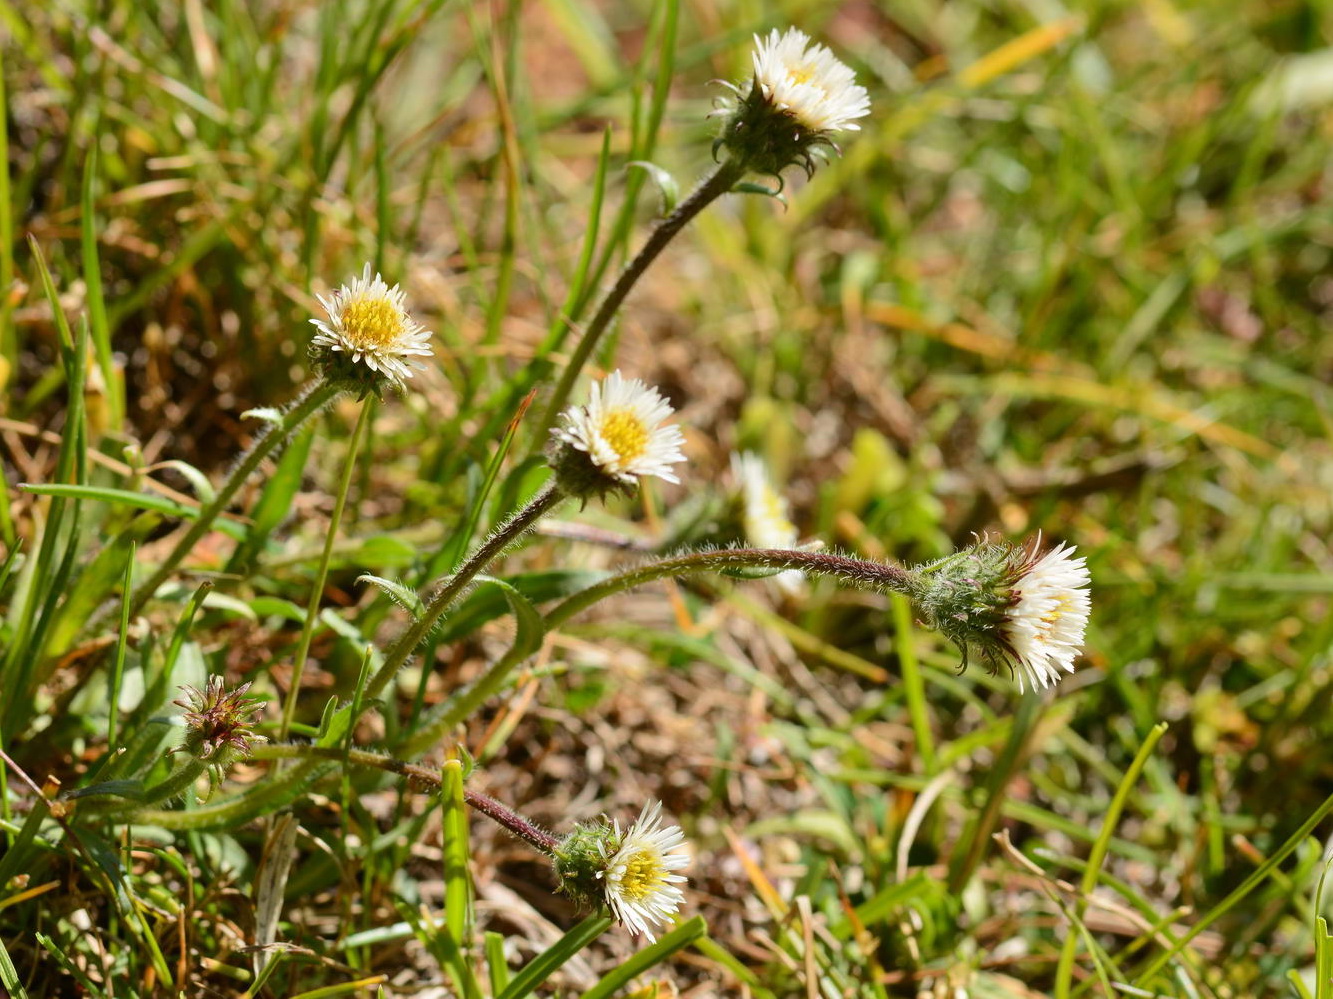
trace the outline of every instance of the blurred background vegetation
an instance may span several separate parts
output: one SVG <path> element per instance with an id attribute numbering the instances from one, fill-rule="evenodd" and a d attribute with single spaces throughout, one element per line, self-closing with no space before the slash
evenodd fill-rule
<path id="1" fill-rule="evenodd" d="M 635 594 L 550 636 L 532 671 L 459 735 L 481 767 L 474 780 L 557 829 L 602 812 L 625 819 L 656 796 L 687 830 L 697 852 L 687 913 L 706 916 L 710 938 L 637 980 L 643 995 L 1105 995 L 1259 996 L 1313 994 L 1322 824 L 1282 864 L 1267 864 L 1333 793 L 1330 711 L 1333 313 L 1333 5 L 1326 0 L 1003 0 L 766 3 L 420 2 L 0 0 L 7 172 L 0 177 L 0 448 L 7 488 L 0 524 L 5 551 L 37 552 L 51 502 L 15 486 L 53 481 L 71 406 L 57 325 L 27 240 L 45 256 L 64 315 L 88 327 L 87 482 L 194 494 L 200 471 L 217 481 L 254 430 L 244 410 L 287 403 L 303 380 L 315 298 L 371 259 L 438 335 L 437 365 L 378 411 L 325 600 L 303 715 L 355 688 L 362 638 L 394 631 L 394 608 L 355 579 L 364 570 L 423 584 L 450 564 L 484 471 L 518 402 L 505 386 L 559 324 L 584 238 L 604 135 L 611 159 L 593 274 L 611 275 L 661 207 L 646 160 L 687 188 L 710 164 L 712 80 L 746 78 L 752 32 L 795 24 L 833 47 L 871 91 L 872 117 L 812 181 L 789 176 L 784 199 L 729 196 L 673 245 L 632 297 L 602 363 L 663 386 L 688 430 L 687 484 L 605 509 L 566 510 L 561 528 L 509 558 L 503 574 L 603 568 L 625 558 L 591 531 L 643 548 L 689 538 L 704 497 L 725 493 L 730 450 L 759 451 L 786 486 L 801 535 L 877 558 L 933 559 L 983 531 L 1069 541 L 1090 559 L 1095 604 L 1085 663 L 1052 697 L 1020 697 L 1006 675 L 956 674 L 958 655 L 894 601 L 818 583 L 794 600 L 766 583 L 708 580 Z M 136 844 L 116 884 L 88 838 L 54 836 L 0 898 L 0 938 L 31 995 L 241 995 L 260 831 L 254 826 Z M 438 901 L 440 826 L 419 791 L 353 774 L 296 803 L 304 861 L 289 886 L 283 936 L 303 948 L 270 984 L 282 996 L 385 973 L 384 995 L 448 995 L 437 956 L 410 933 L 373 934 Z M 219 594 L 186 628 L 172 683 L 218 673 L 280 697 L 299 627 L 281 608 L 304 603 L 353 411 L 349 402 L 327 416 L 281 505 L 236 555 L 220 533 L 196 553 L 182 596 L 206 573 Z M 109 539 L 136 539 L 148 563 L 173 522 L 146 524 L 112 504 L 80 506 L 69 590 L 6 717 L 4 828 L 13 841 L 32 800 L 18 773 L 75 787 L 107 744 L 104 660 L 117 615 L 94 617 L 118 584 L 94 558 Z M 473 822 L 478 926 L 503 934 L 506 953 L 527 956 L 578 918 L 520 846 Z M 401 687 L 397 730 L 494 656 L 507 626 L 478 618 L 445 633 Z M 555 995 L 580 995 L 637 948 L 613 930 L 551 980 Z M 182 613 L 169 601 L 151 606 L 134 639 L 160 656 Z M 517 457 L 483 520 L 523 489 Z M 1102 829 L 1110 836 L 1098 879 L 1084 869 Z M 1168 723 L 1139 772 L 1126 773 L 1158 722 Z M 386 736 L 373 719 L 356 733 L 367 746 Z"/>

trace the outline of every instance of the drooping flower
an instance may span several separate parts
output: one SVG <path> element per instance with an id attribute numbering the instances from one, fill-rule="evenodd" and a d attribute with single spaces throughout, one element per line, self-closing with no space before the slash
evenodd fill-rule
<path id="1" fill-rule="evenodd" d="M 642 476 L 656 476 L 672 483 L 680 481 L 670 467 L 685 459 L 680 449 L 684 439 L 679 426 L 662 424 L 674 411 L 657 390 L 636 379 L 624 379 L 617 370 L 600 383 L 594 383 L 587 405 L 570 407 L 561 416 L 561 425 L 552 431 L 551 463 L 561 487 L 568 493 L 584 498 L 614 489 L 630 490 Z"/>
<path id="2" fill-rule="evenodd" d="M 790 520 L 787 500 L 773 486 L 762 458 L 751 451 L 732 455 L 731 470 L 740 492 L 742 525 L 747 543 L 759 548 L 790 549 L 797 546 L 798 532 Z M 796 592 L 802 587 L 803 574 L 798 570 L 784 570 L 776 574 L 776 582 L 787 592 Z"/>
<path id="3" fill-rule="evenodd" d="M 678 872 L 691 862 L 680 827 L 673 825 L 662 826 L 661 803 L 651 802 L 643 808 L 638 819 L 624 831 L 619 823 L 602 820 L 580 825 L 551 851 L 562 891 L 581 904 L 603 906 L 632 931 L 653 940 L 656 926 L 667 923 L 685 901 L 680 885 L 688 880 Z"/>
<path id="4" fill-rule="evenodd" d="M 390 288 L 367 262 L 360 277 L 353 277 L 327 298 L 318 295 L 328 320 L 310 319 L 318 330 L 311 344 L 312 357 L 328 377 L 348 379 L 378 390 L 381 383 L 400 390 L 415 370 L 424 370 L 424 365 L 412 358 L 431 355 L 430 332 L 414 320 L 406 309 L 404 293 L 397 284 Z"/>
<path id="5" fill-rule="evenodd" d="M 719 112 L 725 117 L 722 131 L 714 148 L 725 147 L 750 170 L 776 176 L 788 165 L 799 164 L 811 175 L 815 167 L 814 157 L 835 148 L 833 137 L 837 132 L 859 130 L 857 119 L 869 114 L 870 104 L 867 89 L 856 83 L 854 73 L 824 46 L 813 42 L 805 33 L 792 27 L 782 34 L 775 28 L 766 38 L 755 36 L 754 75 L 747 85 L 732 88 L 733 98 L 723 102 Z"/>
<path id="6" fill-rule="evenodd" d="M 1058 681 L 1062 670 L 1071 673 L 1082 646 L 1090 611 L 1090 577 L 1084 557 L 1074 557 L 1075 549 L 1062 544 L 1042 554 L 1039 535 L 1023 546 L 993 543 L 984 538 L 968 548 L 915 571 L 918 582 L 914 598 L 929 623 L 962 648 L 965 666 L 970 650 L 978 650 L 993 667 L 1007 663 L 1017 676 L 1019 687 L 1047 688 Z"/>

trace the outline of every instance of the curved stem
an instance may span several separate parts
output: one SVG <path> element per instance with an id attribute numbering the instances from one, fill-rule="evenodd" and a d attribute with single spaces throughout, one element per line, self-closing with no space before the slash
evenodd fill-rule
<path id="1" fill-rule="evenodd" d="M 303 744 L 272 744 L 255 747 L 254 759 L 317 759 L 349 762 L 383 770 L 425 785 L 438 792 L 442 787 L 442 779 L 438 771 L 362 750 L 312 746 Z M 498 801 L 480 792 L 464 788 L 464 799 L 473 808 L 504 827 L 540 851 L 549 854 L 561 841 Z"/>
<path id="2" fill-rule="evenodd" d="M 552 482 L 545 487 L 528 504 L 500 526 L 472 553 L 459 569 L 439 586 L 420 617 L 386 651 L 384 661 L 366 687 L 365 697 L 370 700 L 378 698 L 391 679 L 429 633 L 442 614 L 471 581 L 542 516 L 566 497 Z"/>
<path id="3" fill-rule="evenodd" d="M 224 482 L 212 500 L 201 508 L 191 526 L 150 578 L 136 588 L 130 600 L 130 616 L 136 615 L 209 529 L 218 515 L 224 511 L 246 480 L 273 451 L 288 440 L 293 432 L 307 420 L 326 406 L 342 389 L 338 386 L 323 379 L 311 384 L 278 421 L 270 423 Z"/>
<path id="4" fill-rule="evenodd" d="M 373 408 L 367 400 L 363 399 L 359 416 L 350 440 L 342 474 L 335 497 L 335 503 L 316 574 L 313 580 L 304 623 L 293 661 L 292 671 L 278 735 L 279 739 L 286 739 L 293 720 L 305 663 L 309 650 L 332 555 L 356 463 L 357 453 Z"/>
<path id="5" fill-rule="evenodd" d="M 271 773 L 262 781 L 220 802 L 191 809 L 142 809 L 115 816 L 116 822 L 155 826 L 176 830 L 233 828 L 258 816 L 279 809 L 301 792 L 299 785 L 312 782 L 327 764 L 321 759 L 306 759 L 300 764 L 278 773 Z"/>
<path id="6" fill-rule="evenodd" d="M 855 559 L 830 553 L 775 549 L 722 549 L 683 555 L 650 563 L 609 578 L 569 597 L 545 616 L 546 625 L 553 629 L 602 599 L 654 580 L 693 573 L 755 568 L 780 570 L 795 569 L 813 575 L 833 576 L 849 585 L 881 591 L 894 591 L 914 598 L 921 588 L 916 573 L 898 566 Z"/>
<path id="7" fill-rule="evenodd" d="M 184 761 L 179 767 L 160 782 L 145 789 L 141 797 L 132 799 L 110 795 L 90 796 L 79 803 L 79 812 L 85 815 L 104 816 L 113 821 L 120 820 L 122 816 L 142 810 L 156 803 L 182 796 L 203 774 L 208 767 L 205 762 L 193 757 Z"/>
<path id="8" fill-rule="evenodd" d="M 642 248 L 623 270 L 603 300 L 585 330 L 561 376 L 544 414 L 540 429 L 544 431 L 554 426 L 580 373 L 629 292 L 648 267 L 675 235 L 717 198 L 729 191 L 745 174 L 745 168 L 729 158 L 720 164 L 668 215 L 656 225 Z M 542 434 L 536 446 L 541 446 L 546 435 Z"/>

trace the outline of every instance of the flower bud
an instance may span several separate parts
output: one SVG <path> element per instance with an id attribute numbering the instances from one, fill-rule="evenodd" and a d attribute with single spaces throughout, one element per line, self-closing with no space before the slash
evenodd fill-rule
<path id="1" fill-rule="evenodd" d="M 247 682 L 229 691 L 220 676 L 211 676 L 202 691 L 190 685 L 183 685 L 184 698 L 173 703 L 185 709 L 186 735 L 182 745 L 173 752 L 183 752 L 207 765 L 211 783 L 215 788 L 234 764 L 249 758 L 255 743 L 266 741 L 250 728 L 261 699 L 245 696 L 251 684 Z"/>

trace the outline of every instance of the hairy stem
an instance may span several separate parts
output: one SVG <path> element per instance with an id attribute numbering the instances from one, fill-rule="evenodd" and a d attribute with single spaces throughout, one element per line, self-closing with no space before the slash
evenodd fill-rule
<path id="1" fill-rule="evenodd" d="M 540 425 L 541 430 L 546 431 L 553 427 L 571 392 L 580 373 L 633 286 L 663 249 L 687 224 L 717 198 L 731 190 L 747 171 L 735 161 L 728 159 L 720 164 L 668 215 L 658 223 L 637 255 L 628 263 L 602 301 L 597 311 L 586 327 L 552 395 Z M 546 437 L 543 433 L 535 446 L 541 447 Z"/>
<path id="2" fill-rule="evenodd" d="M 428 634 L 443 613 L 457 597 L 491 562 L 520 537 L 542 516 L 566 497 L 553 482 L 542 489 L 527 505 L 498 527 L 466 560 L 457 571 L 440 584 L 420 617 L 386 651 L 384 661 L 367 685 L 365 697 L 371 700 L 378 698 L 392 678 Z"/>
<path id="3" fill-rule="evenodd" d="M 655 580 L 694 573 L 754 568 L 779 570 L 796 569 L 811 575 L 832 576 L 849 585 L 883 592 L 890 591 L 915 597 L 920 587 L 916 573 L 898 566 L 855 559 L 830 553 L 795 550 L 737 548 L 692 553 L 649 563 L 609 578 L 569 597 L 545 616 L 548 628 L 554 628 L 596 603 L 608 597 Z"/>
<path id="4" fill-rule="evenodd" d="M 277 744 L 256 747 L 254 758 L 283 759 L 320 759 L 349 762 L 386 771 L 438 790 L 443 786 L 439 771 L 362 750 L 313 746 L 301 744 Z M 549 854 L 560 841 L 505 805 L 482 793 L 464 787 L 464 798 L 468 805 L 504 827 L 542 852 Z"/>

